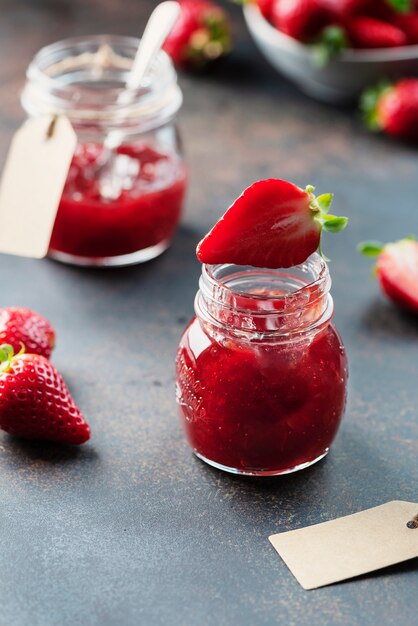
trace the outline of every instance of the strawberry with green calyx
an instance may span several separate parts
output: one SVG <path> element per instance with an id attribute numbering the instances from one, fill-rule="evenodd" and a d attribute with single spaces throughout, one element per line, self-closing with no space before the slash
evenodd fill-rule
<path id="1" fill-rule="evenodd" d="M 418 313 L 418 243 L 413 237 L 407 237 L 395 243 L 384 244 L 374 241 L 363 242 L 358 245 L 359 252 L 366 256 L 377 259 L 375 267 L 375 274 L 383 293 L 396 304 L 414 313 Z"/>
<path id="2" fill-rule="evenodd" d="M 179 0 L 180 8 L 180 14 L 171 32 L 165 41 L 164 50 L 169 54 L 176 66 L 186 69 L 201 69 L 209 63 L 230 52 L 232 45 L 230 26 L 226 14 L 222 8 L 210 0 Z"/>
<path id="3" fill-rule="evenodd" d="M 197 256 L 202 263 L 213 264 L 228 263 L 273 269 L 289 267 L 302 263 L 320 247 L 322 229 L 333 234 L 343 230 L 347 224 L 347 218 L 330 215 L 329 211 L 333 197 L 331 193 L 314 197 L 314 187 L 308 186 L 304 190 L 289 182 L 277 179 L 270 179 L 256 182 L 244 191 L 197 246 Z"/>
<path id="4" fill-rule="evenodd" d="M 90 438 L 90 429 L 72 398 L 64 381 L 54 366 L 43 355 L 25 354 L 23 345 L 20 352 L 15 355 L 11 344 L 1 344 L 0 349 L 0 428 L 12 435 L 22 438 L 34 440 L 43 440 L 74 444 L 82 444 Z"/>
<path id="5" fill-rule="evenodd" d="M 411 141 L 418 141 L 418 78 L 405 78 L 393 84 L 383 83 L 377 86 L 366 90 L 361 99 L 361 107 L 366 124 L 370 130 L 383 132 L 394 137 Z"/>

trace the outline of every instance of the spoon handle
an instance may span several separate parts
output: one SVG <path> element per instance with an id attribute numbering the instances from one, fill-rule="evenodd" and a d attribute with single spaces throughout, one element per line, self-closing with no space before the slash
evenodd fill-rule
<path id="1" fill-rule="evenodd" d="M 139 88 L 143 79 L 147 72 L 152 61 L 162 46 L 178 17 L 180 10 L 178 2 L 170 0 L 161 3 L 155 8 L 150 17 L 147 24 L 140 42 L 134 61 L 132 69 L 127 80 L 126 86 L 127 90 L 131 90 Z"/>
<path id="2" fill-rule="evenodd" d="M 132 98 L 132 91 L 140 87 L 142 81 L 156 55 L 159 51 L 177 19 L 180 11 L 180 4 L 174 0 L 168 0 L 158 4 L 153 11 L 147 23 L 134 59 L 133 65 L 126 83 L 126 87 L 122 93 L 118 96 L 118 103 L 123 105 L 129 103 Z M 104 143 L 105 151 L 113 151 L 123 140 L 123 131 L 112 131 L 106 137 Z"/>

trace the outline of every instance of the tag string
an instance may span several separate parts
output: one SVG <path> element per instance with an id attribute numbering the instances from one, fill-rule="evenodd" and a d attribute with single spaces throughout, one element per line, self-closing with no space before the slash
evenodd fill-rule
<path id="1" fill-rule="evenodd" d="M 56 125 L 58 119 L 58 115 L 55 114 L 52 118 L 50 123 L 48 127 L 46 135 L 47 139 L 51 139 L 53 137 Z"/>

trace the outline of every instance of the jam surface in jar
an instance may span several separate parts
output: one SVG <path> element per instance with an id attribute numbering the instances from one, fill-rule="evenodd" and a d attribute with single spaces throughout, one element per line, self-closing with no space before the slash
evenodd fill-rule
<path id="1" fill-rule="evenodd" d="M 181 419 L 189 443 L 196 455 L 213 465 L 232 472 L 259 475 L 279 474 L 302 469 L 323 457 L 327 452 L 338 430 L 345 408 L 347 376 L 347 362 L 341 339 L 330 321 L 332 310 L 332 301 L 326 291 L 309 290 L 309 286 L 302 287 L 298 293 L 305 298 L 293 302 L 294 308 L 274 292 L 271 300 L 267 289 L 261 299 L 236 294 L 228 300 L 223 285 L 206 296 L 202 287 L 197 297 L 196 316 L 186 329 L 180 343 L 177 356 L 177 397 Z M 258 310 L 260 302 L 263 313 Z"/>
<path id="2" fill-rule="evenodd" d="M 56 218 L 50 244 L 50 252 L 85 258 L 119 257 L 132 254 L 157 246 L 168 247 L 179 220 L 186 187 L 186 170 L 180 158 L 158 151 L 143 143 L 119 146 L 109 165 L 103 165 L 103 147 L 96 143 L 85 143 L 78 146 L 72 162 Z"/>

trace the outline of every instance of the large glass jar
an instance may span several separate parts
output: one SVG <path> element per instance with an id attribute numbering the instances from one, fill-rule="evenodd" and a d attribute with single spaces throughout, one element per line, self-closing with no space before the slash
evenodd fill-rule
<path id="1" fill-rule="evenodd" d="M 346 403 L 347 362 L 341 339 L 331 322 L 333 302 L 329 292 L 331 282 L 327 265 L 316 252 L 304 264 L 285 270 L 267 270 L 229 265 L 204 266 L 195 303 L 196 316 L 185 330 L 177 353 L 177 398 L 182 422 L 189 444 L 197 456 L 211 465 L 233 473 L 255 475 L 271 475 L 287 473 L 302 469 L 322 459 L 327 453 L 340 425 Z"/>
<path id="2" fill-rule="evenodd" d="M 169 245 L 180 217 L 186 185 L 186 173 L 180 150 L 179 141 L 174 119 L 182 103 L 182 96 L 172 63 L 164 52 L 160 52 L 140 89 L 127 93 L 124 88 L 139 42 L 136 38 L 114 36 L 94 36 L 64 40 L 43 48 L 34 58 L 27 71 L 27 82 L 22 94 L 22 105 L 29 115 L 64 114 L 69 118 L 78 137 L 78 143 L 58 210 L 50 244 L 50 256 L 62 261 L 82 265 L 123 265 L 150 260 L 163 252 Z M 110 136 L 115 147 L 110 150 L 103 143 Z"/>

